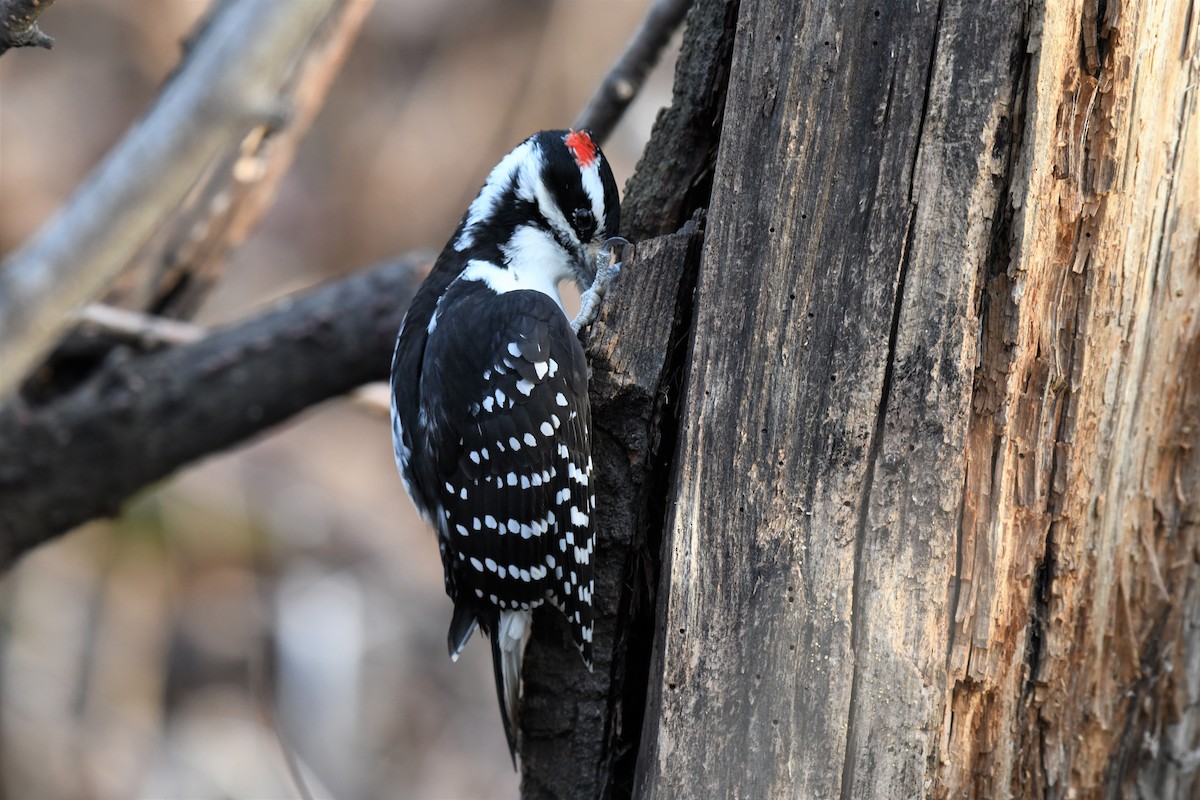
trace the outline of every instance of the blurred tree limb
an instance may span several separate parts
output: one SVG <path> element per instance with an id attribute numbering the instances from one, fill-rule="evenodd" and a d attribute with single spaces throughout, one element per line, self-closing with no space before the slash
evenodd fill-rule
<path id="1" fill-rule="evenodd" d="M 607 74 L 573 124 L 576 129 L 588 128 L 601 142 L 608 137 L 638 92 L 692 6 L 692 0 L 655 0 L 624 50 Z"/>
<path id="2" fill-rule="evenodd" d="M 34 46 L 49 49 L 53 47 L 54 39 L 41 31 L 37 23 L 41 15 L 53 4 L 55 0 L 0 0 L 0 55 L 13 48 Z"/>
<path id="3" fill-rule="evenodd" d="M 84 384 L 46 406 L 31 407 L 19 396 L 0 409 L 0 564 L 7 564 L 24 551 L 95 516 L 114 513 L 130 495 L 187 463 L 240 442 L 310 406 L 386 376 L 395 333 L 430 259 L 425 255 L 412 255 L 282 302 L 265 313 L 213 333 L 195 343 L 139 355 L 118 348 Z"/>
<path id="4" fill-rule="evenodd" d="M 345 4 L 298 53 L 296 65 L 280 94 L 279 107 L 286 112 L 271 124 L 255 126 L 216 158 L 201 181 L 189 192 L 184 202 L 137 254 L 104 296 L 104 304 L 172 318 L 190 318 L 222 275 L 230 252 L 246 238 L 271 205 L 280 182 L 290 167 L 300 144 L 321 108 L 374 0 L 357 0 Z M 243 0 L 219 0 L 193 34 L 195 42 L 203 39 L 210 25 L 227 8 Z M 186 56 L 181 68 L 186 69 L 189 62 Z"/>
<path id="5" fill-rule="evenodd" d="M 325 41 L 321 34 L 340 23 L 353 31 L 371 4 L 339 0 L 313 0 L 301 4 L 286 0 L 228 0 L 208 22 L 179 69 L 144 116 L 104 160 L 58 214 L 27 245 L 0 264 L 0 397 L 6 396 L 50 350 L 70 322 L 70 313 L 102 292 L 157 237 L 169 236 L 169 220 L 198 196 L 208 198 L 199 218 L 215 216 L 205 209 L 233 202 L 232 194 L 212 190 L 215 169 L 247 183 L 262 180 L 260 143 L 304 108 L 315 110 L 318 99 L 306 104 L 292 95 L 306 49 Z"/>

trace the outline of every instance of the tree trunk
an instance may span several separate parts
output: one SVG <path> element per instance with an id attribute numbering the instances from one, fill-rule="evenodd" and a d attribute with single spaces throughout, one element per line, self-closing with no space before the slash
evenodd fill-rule
<path id="1" fill-rule="evenodd" d="M 1200 187 L 1195 95 L 1200 78 L 1196 8 L 1184 0 L 1093 3 L 807 3 L 744 0 L 737 9 L 728 94 L 697 284 L 664 544 L 654 656 L 638 768 L 638 794 L 649 797 L 1189 796 L 1200 787 L 1200 528 L 1195 499 L 1200 488 Z"/>

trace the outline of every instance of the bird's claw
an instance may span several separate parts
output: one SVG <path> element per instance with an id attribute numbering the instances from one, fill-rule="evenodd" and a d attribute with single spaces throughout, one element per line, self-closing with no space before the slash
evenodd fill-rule
<path id="1" fill-rule="evenodd" d="M 575 334 L 593 322 L 598 315 L 601 303 L 614 280 L 619 274 L 626 259 L 632 256 L 634 245 L 622 237 L 610 237 L 600 250 L 599 263 L 592 285 L 582 293 L 580 301 L 580 311 L 571 324 Z"/>

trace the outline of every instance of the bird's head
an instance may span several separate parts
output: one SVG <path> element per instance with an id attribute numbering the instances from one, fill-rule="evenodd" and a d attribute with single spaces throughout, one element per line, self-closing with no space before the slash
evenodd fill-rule
<path id="1" fill-rule="evenodd" d="M 618 189 L 608 162 L 588 131 L 554 130 L 535 133 L 504 157 L 491 173 L 465 215 L 452 241 L 454 249 L 465 255 L 521 271 L 545 271 L 551 280 L 573 279 L 583 289 L 592 283 L 607 240 L 617 234 L 620 218 Z"/>

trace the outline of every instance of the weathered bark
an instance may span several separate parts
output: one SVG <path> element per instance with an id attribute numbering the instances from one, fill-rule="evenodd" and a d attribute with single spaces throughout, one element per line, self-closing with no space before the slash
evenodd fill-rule
<path id="1" fill-rule="evenodd" d="M 1196 446 L 1200 421 L 1200 206 L 1195 87 L 1200 71 L 1194 15 L 1184 1 L 1032 7 L 1011 3 L 846 3 L 839 6 L 744 0 L 739 11 L 729 93 L 701 266 L 663 565 L 656 657 L 639 767 L 640 795 L 654 797 L 1187 796 L 1194 791 L 1200 732 L 1200 645 Z"/>

